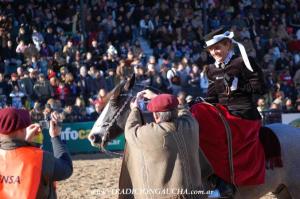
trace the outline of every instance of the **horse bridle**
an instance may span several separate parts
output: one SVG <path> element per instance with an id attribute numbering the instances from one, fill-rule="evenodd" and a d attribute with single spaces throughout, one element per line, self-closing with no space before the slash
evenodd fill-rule
<path id="1" fill-rule="evenodd" d="M 110 122 L 106 122 L 102 125 L 105 126 L 106 126 L 105 129 L 106 134 L 103 136 L 103 140 L 101 144 L 99 146 L 100 151 L 103 152 L 108 155 L 112 156 L 116 155 L 118 156 L 122 156 L 122 154 L 120 153 L 109 151 L 104 148 L 104 142 L 106 139 L 109 132 L 109 130 L 120 116 L 123 111 L 128 103 L 131 101 L 133 96 L 132 93 L 128 93 L 130 94 L 122 94 L 119 96 L 127 96 L 127 98 L 126 100 L 121 107 L 115 114 Z"/>

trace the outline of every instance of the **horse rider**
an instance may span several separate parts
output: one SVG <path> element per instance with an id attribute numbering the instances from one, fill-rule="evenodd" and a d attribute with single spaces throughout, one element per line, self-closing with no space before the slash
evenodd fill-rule
<path id="1" fill-rule="evenodd" d="M 234 185 L 238 186 L 242 185 L 255 185 L 264 183 L 265 169 L 265 162 L 263 148 L 259 140 L 259 132 L 261 125 L 261 117 L 256 107 L 255 97 L 264 94 L 265 90 L 263 74 L 260 68 L 251 57 L 248 58 L 246 51 L 243 45 L 233 39 L 234 33 L 226 30 L 222 27 L 205 36 L 205 48 L 216 62 L 209 65 L 207 69 L 207 76 L 209 80 L 208 92 L 205 101 L 209 103 L 214 104 L 226 119 L 230 127 L 234 126 L 240 132 L 236 133 L 232 128 L 232 138 L 233 160 L 228 160 L 227 152 L 221 151 L 222 143 L 227 145 L 225 132 L 221 137 L 217 138 L 213 132 L 218 132 L 218 129 L 214 129 L 214 125 L 208 121 L 204 121 L 208 118 L 203 117 L 198 109 L 202 105 L 192 108 L 192 112 L 198 120 L 204 120 L 200 126 L 202 134 L 206 124 L 209 131 L 205 140 L 209 140 L 215 143 L 223 139 L 221 144 L 213 145 L 221 150 L 216 154 L 212 152 L 212 144 L 208 142 L 202 144 L 200 135 L 200 145 L 208 159 L 211 163 L 217 176 L 217 186 L 222 197 L 231 197 L 234 193 Z M 228 161 L 233 161 L 234 177 L 230 176 L 229 171 Z M 234 49 L 234 43 L 238 46 L 241 55 L 235 54 Z"/>
<path id="2" fill-rule="evenodd" d="M 50 135 L 53 148 L 54 155 L 34 146 L 31 142 L 36 135 L 41 132 L 40 125 L 35 123 L 31 125 L 30 113 L 25 109 L 5 108 L 0 110 L 0 194 L 0 198 L 6 199 L 21 198 L 27 199 L 40 198 L 57 198 L 54 182 L 66 179 L 70 177 L 73 171 L 73 168 L 71 158 L 66 148 L 60 139 L 60 128 L 58 125 L 58 114 L 54 112 L 51 115 L 49 134 Z"/>
<path id="3" fill-rule="evenodd" d="M 145 90 L 138 93 L 136 99 L 131 102 L 131 111 L 128 117 L 125 127 L 126 148 L 121 171 L 119 186 L 121 191 L 130 189 L 134 193 L 130 196 L 126 194 L 120 194 L 118 198 L 154 198 L 158 199 L 162 198 L 166 199 L 193 198 L 200 198 L 205 195 L 191 191 L 196 190 L 202 190 L 200 165 L 199 160 L 199 154 L 194 152 L 199 150 L 199 132 L 198 123 L 187 109 L 177 109 L 178 103 L 177 97 L 169 94 L 163 94 L 157 95 L 149 90 Z M 152 100 L 147 105 L 148 111 L 152 112 L 155 122 L 148 123 L 144 124 L 142 115 L 139 106 L 139 101 L 144 98 Z"/>

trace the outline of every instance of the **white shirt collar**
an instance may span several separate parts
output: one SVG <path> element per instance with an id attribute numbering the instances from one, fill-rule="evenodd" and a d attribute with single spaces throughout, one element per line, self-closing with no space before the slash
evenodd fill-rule
<path id="1" fill-rule="evenodd" d="M 224 61 L 224 65 L 227 65 L 231 59 L 234 54 L 235 53 L 231 50 L 230 50 L 226 57 Z M 215 61 L 215 63 L 214 63 L 217 68 L 219 68 L 219 67 L 221 63 L 222 62 Z"/>

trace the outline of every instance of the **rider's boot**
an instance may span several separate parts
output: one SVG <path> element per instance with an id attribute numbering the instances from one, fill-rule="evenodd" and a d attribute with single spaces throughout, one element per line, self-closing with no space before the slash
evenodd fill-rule
<path id="1" fill-rule="evenodd" d="M 226 182 L 222 179 L 215 175 L 209 180 L 214 181 L 215 185 L 216 183 L 215 189 L 211 195 L 210 194 L 209 198 L 225 198 L 229 199 L 233 198 L 235 192 L 235 188 L 233 184 Z"/>
<path id="2" fill-rule="evenodd" d="M 220 178 L 219 177 L 219 182 L 216 188 L 219 189 L 221 197 L 224 198 L 233 198 L 235 192 L 235 188 L 233 184 L 226 182 Z"/>

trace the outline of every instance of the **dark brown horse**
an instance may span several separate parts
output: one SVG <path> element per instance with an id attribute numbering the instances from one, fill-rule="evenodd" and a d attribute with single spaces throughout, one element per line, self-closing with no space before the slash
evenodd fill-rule
<path id="1" fill-rule="evenodd" d="M 267 126 L 274 131 L 280 141 L 282 150 L 282 158 L 284 166 L 283 168 L 276 168 L 272 170 L 267 170 L 266 173 L 265 184 L 257 186 L 238 187 L 238 191 L 235 198 L 250 199 L 256 199 L 270 192 L 274 192 L 280 186 L 286 186 L 292 198 L 298 198 L 300 195 L 300 139 L 300 129 L 288 125 L 280 124 L 273 124 Z M 134 85 L 134 75 L 130 80 L 123 82 L 116 86 L 110 94 L 110 98 L 101 114 L 95 123 L 89 135 L 89 140 L 93 146 L 98 145 L 104 146 L 108 142 L 124 132 L 125 123 L 130 112 L 130 102 L 138 91 L 145 89 L 142 85 Z M 148 119 L 149 115 L 145 114 Z"/>
<path id="2" fill-rule="evenodd" d="M 135 75 L 130 80 L 122 82 L 115 87 L 108 95 L 106 105 L 98 119 L 96 121 L 89 135 L 89 140 L 93 146 L 97 145 L 104 146 L 108 143 L 107 142 L 115 138 L 121 134 L 124 133 L 124 129 L 127 118 L 130 112 L 130 103 L 139 91 L 149 88 L 143 85 L 138 84 L 134 84 L 135 80 Z M 152 114 L 148 112 L 144 112 L 143 115 L 147 122 L 153 121 Z"/>

